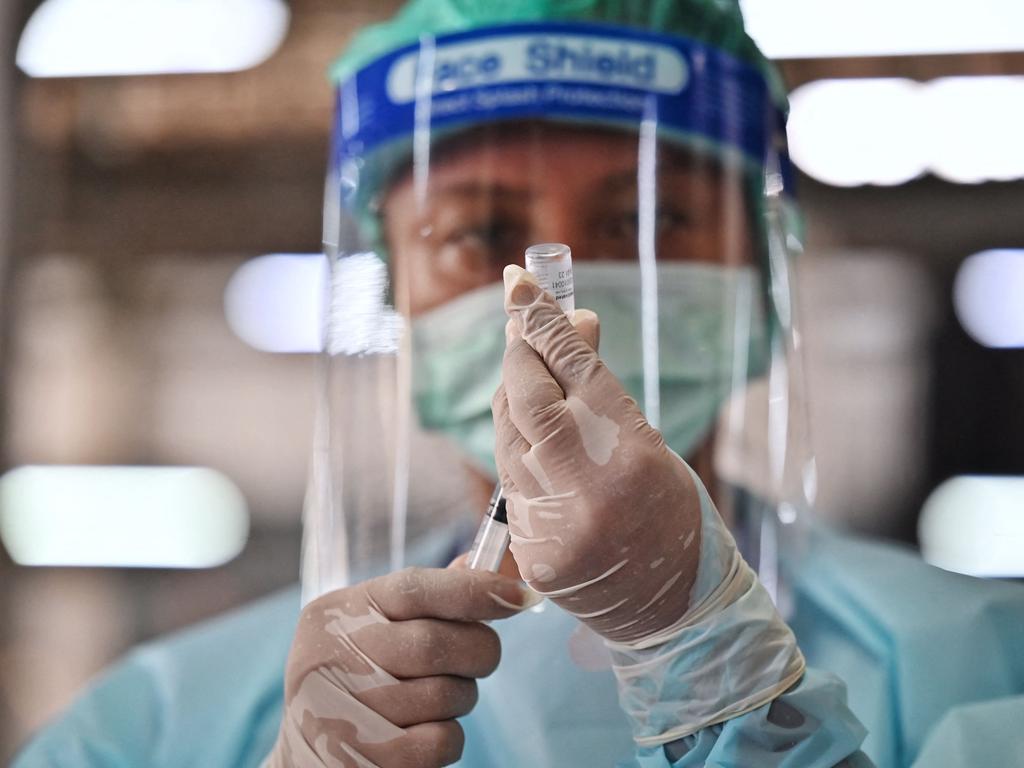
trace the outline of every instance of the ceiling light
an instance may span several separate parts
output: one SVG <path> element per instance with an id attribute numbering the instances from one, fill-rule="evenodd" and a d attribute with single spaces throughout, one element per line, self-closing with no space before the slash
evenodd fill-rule
<path id="1" fill-rule="evenodd" d="M 984 346 L 996 348 L 1024 348 L 1024 250 L 1016 249 L 982 251 L 970 256 L 960 265 L 954 281 L 953 296 L 955 312 L 961 325 L 971 337 Z"/>
<path id="2" fill-rule="evenodd" d="M 855 3 L 824 2 L 820 0 L 740 0 L 749 33 L 771 59 L 856 57 L 1024 51 L 1024 5 L 1018 0 L 976 0 L 970 3 L 927 0 L 861 0 Z"/>
<path id="3" fill-rule="evenodd" d="M 288 29 L 289 12 L 284 0 L 45 0 L 30 18 L 22 34 L 16 54 L 17 65 L 31 77 L 83 77 L 90 76 L 226 72 L 250 69 L 270 57 L 282 43 Z"/>
<path id="4" fill-rule="evenodd" d="M 1016 76 L 944 77 L 922 86 L 918 95 L 919 113 L 928 124 L 922 124 L 922 139 L 927 140 L 930 168 L 938 176 L 958 183 L 977 183 L 987 181 L 1008 181 L 1024 177 L 1024 77 Z"/>
<path id="5" fill-rule="evenodd" d="M 1004 477 L 960 476 L 944 482 L 928 498 L 923 507 L 918 529 L 922 555 L 927 562 L 947 570 L 976 576 L 997 577 L 1024 577 L 1024 477 Z"/>
<path id="6" fill-rule="evenodd" d="M 896 78 L 863 80 L 821 80 L 799 87 L 791 96 L 791 113 L 788 129 L 792 159 L 802 170 L 822 181 L 838 186 L 852 186 L 870 182 L 882 185 L 895 185 L 911 180 L 925 171 L 927 159 L 919 149 L 918 123 L 914 114 L 917 85 L 912 81 Z"/>
<path id="7" fill-rule="evenodd" d="M 13 560 L 22 565 L 191 568 L 213 567 L 232 559 L 242 550 L 248 535 L 248 508 L 238 488 L 222 474 L 206 468 L 175 467 L 28 466 L 15 469 L 0 477 L 0 537 Z"/>
<path id="8" fill-rule="evenodd" d="M 258 257 L 244 263 L 232 276 L 225 290 L 224 303 L 228 324 L 238 337 L 254 348 L 262 351 L 284 353 L 312 353 L 322 350 L 323 320 L 327 264 L 322 254 L 275 254 Z"/>
<path id="9" fill-rule="evenodd" d="M 792 159 L 805 173 L 823 182 L 839 186 L 900 184 L 928 172 L 957 183 L 974 183 L 1024 178 L 1024 84 L 1024 77 L 1015 76 L 941 78 L 925 83 L 893 78 L 819 80 L 797 88 L 790 96 L 791 111 L 788 127 Z"/>

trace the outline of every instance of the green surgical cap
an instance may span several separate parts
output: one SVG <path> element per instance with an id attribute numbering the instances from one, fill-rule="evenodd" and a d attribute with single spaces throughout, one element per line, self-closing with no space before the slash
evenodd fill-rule
<path id="1" fill-rule="evenodd" d="M 401 47 L 417 42 L 423 34 L 441 35 L 503 24 L 538 22 L 589 22 L 611 24 L 691 38 L 712 45 L 757 68 L 763 74 L 778 107 L 786 111 L 786 91 L 778 71 L 763 55 L 744 29 L 742 14 L 736 0 L 411 0 L 390 20 L 369 26 L 362 30 L 332 67 L 331 76 L 335 82 L 341 82 L 372 61 Z"/>

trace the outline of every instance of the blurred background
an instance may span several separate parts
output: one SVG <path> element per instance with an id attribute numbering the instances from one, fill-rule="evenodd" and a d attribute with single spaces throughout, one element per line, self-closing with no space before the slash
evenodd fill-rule
<path id="1" fill-rule="evenodd" d="M 308 297 L 319 247 L 323 179 L 333 104 L 325 69 L 358 27 L 390 14 L 400 4 L 383 0 L 3 0 L 0 9 L 0 617 L 0 764 L 36 728 L 64 707 L 82 684 L 131 645 L 228 609 L 297 580 L 301 511 L 312 425 L 313 341 L 282 340 L 267 333 L 286 322 L 260 292 L 289 276 Z M 870 0 L 841 6 L 810 0 L 746 0 L 751 33 L 781 65 L 792 92 L 791 143 L 809 227 L 798 279 L 823 515 L 851 529 L 903 541 L 943 567 L 987 577 L 1024 576 L 1024 7 L 1015 0 L 937 3 L 920 0 Z"/>

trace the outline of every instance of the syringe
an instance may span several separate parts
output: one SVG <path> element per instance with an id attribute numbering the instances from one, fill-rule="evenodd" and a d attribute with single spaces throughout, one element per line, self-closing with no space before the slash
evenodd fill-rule
<path id="1" fill-rule="evenodd" d="M 575 309 L 571 251 L 568 245 L 557 243 L 546 243 L 530 246 L 525 252 L 525 267 L 537 280 L 540 287 L 552 295 L 560 307 L 567 315 L 571 315 Z M 500 483 L 496 485 L 468 556 L 468 568 L 497 571 L 502 561 L 510 540 L 505 500 Z"/>

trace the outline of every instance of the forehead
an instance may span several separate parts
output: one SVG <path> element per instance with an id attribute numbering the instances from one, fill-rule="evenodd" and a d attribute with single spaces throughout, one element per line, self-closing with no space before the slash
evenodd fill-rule
<path id="1" fill-rule="evenodd" d="M 570 169 L 581 171 L 636 170 L 638 148 L 636 135 L 609 131 L 528 123 L 482 129 L 464 137 L 455 137 L 437 147 L 431 160 L 431 173 L 438 182 L 470 173 L 477 175 L 496 174 L 540 184 L 552 175 Z"/>
<path id="2" fill-rule="evenodd" d="M 649 149 L 641 146 L 638 134 L 630 131 L 532 122 L 483 126 L 441 141 L 431 149 L 427 184 L 433 190 L 449 190 L 460 186 L 485 184 L 537 194 L 556 189 L 635 186 L 640 152 L 653 151 L 659 170 L 672 176 L 700 177 L 710 181 L 718 176 L 717 163 L 707 158 L 698 157 L 683 149 L 662 143 Z M 392 186 L 392 192 L 406 187 L 412 179 L 412 168 L 407 168 Z"/>

